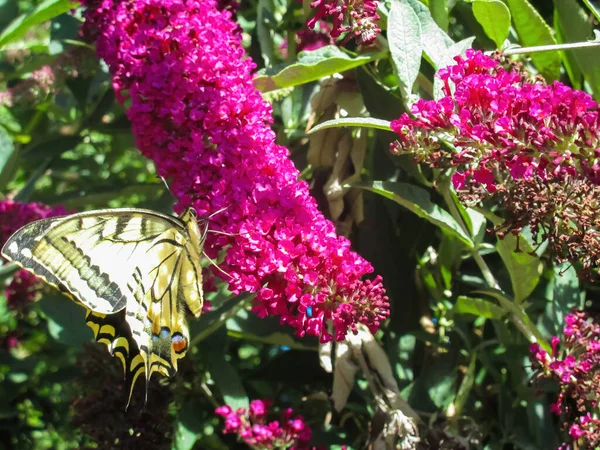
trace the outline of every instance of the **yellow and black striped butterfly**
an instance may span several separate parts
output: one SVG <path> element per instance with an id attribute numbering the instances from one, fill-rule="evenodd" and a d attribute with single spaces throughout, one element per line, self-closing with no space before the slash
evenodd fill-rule
<path id="1" fill-rule="evenodd" d="M 46 281 L 87 309 L 86 324 L 92 328 L 96 340 L 107 345 L 111 353 L 122 361 L 131 398 L 136 379 L 143 374 L 147 381 L 155 371 L 169 377 L 177 373 L 177 360 L 185 355 L 190 341 L 186 318 L 187 309 L 197 318 L 201 313 L 203 300 L 201 256 L 207 230 L 207 222 L 202 222 L 202 231 L 194 210 L 189 208 L 178 218 L 147 210 L 131 208 L 93 211 L 35 221 L 21 228 L 10 237 L 2 249 L 2 255 Z"/>

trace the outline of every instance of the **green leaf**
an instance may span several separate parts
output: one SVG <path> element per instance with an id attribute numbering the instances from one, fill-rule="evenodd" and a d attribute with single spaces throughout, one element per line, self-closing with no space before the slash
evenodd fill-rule
<path id="1" fill-rule="evenodd" d="M 547 352 L 551 352 L 551 348 L 549 344 L 544 338 L 539 330 L 520 305 L 506 297 L 501 291 L 490 289 L 483 289 L 474 292 L 487 295 L 498 300 L 502 309 L 508 313 L 510 318 L 518 330 L 526 337 L 527 341 L 531 343 L 536 342 Z"/>
<path id="2" fill-rule="evenodd" d="M 547 301 L 544 313 L 539 319 L 538 326 L 542 327 L 549 335 L 558 335 L 564 325 L 564 318 L 574 307 L 581 308 L 583 305 L 583 296 L 585 291 L 581 290 L 578 276 L 574 267 L 571 264 L 565 263 L 553 267 L 554 276 L 548 284 L 546 291 L 546 295 Z"/>
<path id="3" fill-rule="evenodd" d="M 14 197 L 14 201 L 25 202 L 29 202 L 31 196 L 35 190 L 35 186 L 39 180 L 43 177 L 46 171 L 54 158 L 50 157 L 40 164 L 25 184 Z"/>
<path id="4" fill-rule="evenodd" d="M 439 377 L 433 385 L 428 388 L 429 395 L 434 404 L 439 408 L 445 408 L 454 398 L 455 385 L 457 381 L 457 377 L 456 373 L 449 373 Z"/>
<path id="5" fill-rule="evenodd" d="M 511 20 L 510 12 L 507 6 L 500 0 L 475 0 L 472 5 L 473 9 L 473 13 L 476 19 L 482 26 L 487 36 L 491 38 L 496 44 L 498 48 L 502 47 L 504 42 L 508 36 Z"/>
<path id="6" fill-rule="evenodd" d="M 19 39 L 26 34 L 29 29 L 42 23 L 52 19 L 57 16 L 77 7 L 78 3 L 71 0 L 47 0 L 38 6 L 29 14 L 24 14 L 15 19 L 0 35 L 0 51 L 9 43 Z"/>
<path id="7" fill-rule="evenodd" d="M 271 8 L 273 7 L 273 2 L 270 0 L 259 0 L 257 7 L 257 16 L 256 31 L 261 52 L 261 55 L 264 61 L 265 66 L 270 66 L 274 59 L 275 54 L 272 35 L 271 34 L 271 25 L 275 25 L 276 20 L 273 16 Z"/>
<path id="8" fill-rule="evenodd" d="M 509 273 L 516 303 L 518 304 L 525 300 L 533 291 L 538 283 L 543 269 L 543 265 L 539 258 L 530 254 L 533 250 L 527 241 L 522 236 L 517 237 L 508 232 L 503 239 L 498 239 L 496 247 Z"/>
<path id="9" fill-rule="evenodd" d="M 309 135 L 324 129 L 340 127 L 359 127 L 379 129 L 387 131 L 391 131 L 390 122 L 383 120 L 365 117 L 354 117 L 350 118 L 346 118 L 331 120 L 321 123 L 311 129 L 308 133 Z"/>
<path id="10" fill-rule="evenodd" d="M 298 350 L 308 350 L 313 351 L 317 349 L 316 342 L 311 343 L 311 337 L 306 337 L 302 339 L 298 339 L 288 332 L 289 329 L 283 328 L 277 319 L 273 318 L 260 319 L 256 315 L 245 310 L 240 310 L 235 317 L 233 317 L 227 321 L 227 331 L 229 336 L 248 341 L 287 347 Z"/>
<path id="11" fill-rule="evenodd" d="M 584 3 L 592 13 L 597 21 L 600 21 L 600 5 L 595 5 L 590 1 L 592 0 L 583 0 Z"/>
<path id="12" fill-rule="evenodd" d="M 17 166 L 18 154 L 16 150 L 11 137 L 4 127 L 0 126 L 0 191 L 4 191 L 8 183 L 12 180 Z"/>
<path id="13" fill-rule="evenodd" d="M 225 359 L 225 345 L 209 345 L 217 340 L 225 339 L 226 335 L 222 333 L 225 329 L 221 329 L 218 333 L 214 335 L 208 340 L 210 351 L 209 362 L 209 370 L 211 375 L 224 398 L 225 403 L 235 410 L 239 408 L 243 408 L 247 409 L 249 406 L 249 399 L 244 388 L 241 378 L 236 369 L 232 364 Z"/>
<path id="14" fill-rule="evenodd" d="M 40 307 L 46 316 L 48 321 L 48 328 L 50 335 L 59 341 L 71 347 L 79 348 L 82 344 L 91 340 L 93 335 L 91 330 L 85 324 L 85 309 L 73 301 L 62 295 L 58 294 L 50 294 L 43 297 L 39 302 Z"/>
<path id="15" fill-rule="evenodd" d="M 299 53 L 297 62 L 260 71 L 254 79 L 254 86 L 262 92 L 266 92 L 307 83 L 328 76 L 360 66 L 383 57 L 383 53 L 374 53 L 352 57 L 343 52 L 337 46 L 326 46 L 313 51 L 305 51 Z"/>
<path id="16" fill-rule="evenodd" d="M 500 320 L 506 315 L 506 312 L 500 307 L 495 304 L 483 299 L 464 296 L 459 296 L 453 310 L 455 313 L 462 314 L 470 314 L 489 319 Z"/>
<path id="17" fill-rule="evenodd" d="M 449 22 L 449 14 L 447 0 L 429 0 L 429 8 L 432 17 L 438 26 L 447 33 Z"/>
<path id="18" fill-rule="evenodd" d="M 388 19 L 388 39 L 391 56 L 399 83 L 400 90 L 405 103 L 409 103 L 412 88 L 419 72 L 422 51 L 421 36 L 421 27 L 417 16 L 413 9 L 407 4 L 401 1 L 397 0 L 392 3 Z"/>
<path id="19" fill-rule="evenodd" d="M 467 49 L 471 47 L 475 37 L 470 37 L 453 44 L 439 60 L 438 70 L 445 67 L 456 64 L 454 58 L 465 53 Z M 437 75 L 434 79 L 434 99 L 437 100 L 441 99 L 444 95 L 442 89 L 444 84 Z"/>
<path id="20" fill-rule="evenodd" d="M 433 18 L 428 8 L 420 0 L 403 0 L 413 9 L 417 16 L 420 24 L 421 31 L 421 35 L 427 37 L 423 39 L 422 45 L 425 55 L 432 65 L 436 70 L 442 67 L 440 63 L 444 58 L 448 50 L 455 43 L 438 25 Z"/>
<path id="21" fill-rule="evenodd" d="M 550 27 L 543 18 L 528 0 L 507 0 L 515 29 L 518 33 L 521 44 L 525 47 L 539 46 L 556 44 L 556 40 Z M 549 51 L 545 52 L 535 52 L 531 53 L 531 57 L 536 67 L 540 72 L 548 81 L 557 80 L 560 76 L 561 62 L 560 53 L 557 51 Z"/>
<path id="22" fill-rule="evenodd" d="M 192 322 L 190 327 L 191 337 L 191 345 L 195 345 L 207 338 L 221 327 L 225 325 L 228 320 L 236 315 L 240 310 L 246 306 L 248 302 L 252 297 L 249 295 L 239 295 L 226 301 L 219 309 L 203 314 L 200 320 Z"/>
<path id="23" fill-rule="evenodd" d="M 588 19 L 588 15 L 584 9 L 580 7 L 576 0 L 554 0 L 555 12 L 560 29 L 566 42 L 584 42 L 593 37 L 592 26 Z M 575 50 L 565 51 L 565 55 L 573 55 L 578 67 L 581 71 L 589 84 L 596 100 L 600 97 L 600 48 L 584 48 Z"/>
<path id="24" fill-rule="evenodd" d="M 394 201 L 399 204 L 405 207 L 420 217 L 425 219 L 440 228 L 443 232 L 448 233 L 456 237 L 470 248 L 473 248 L 473 242 L 467 234 L 455 220 L 452 215 L 431 201 L 429 193 L 425 190 L 416 186 L 406 183 L 399 183 L 378 181 L 374 181 L 369 183 L 362 183 L 352 184 L 353 187 L 361 188 L 374 192 Z"/>
<path id="25" fill-rule="evenodd" d="M 176 436 L 172 447 L 176 450 L 191 450 L 198 439 L 199 433 L 198 433 L 187 428 L 183 423 L 179 422 L 176 429 Z"/>

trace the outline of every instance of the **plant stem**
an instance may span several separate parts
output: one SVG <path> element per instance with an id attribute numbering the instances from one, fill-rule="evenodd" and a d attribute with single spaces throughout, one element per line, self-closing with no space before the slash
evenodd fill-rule
<path id="1" fill-rule="evenodd" d="M 439 183 L 438 191 L 440 191 L 453 217 L 470 237 L 471 233 L 466 225 L 451 195 L 448 182 Z M 487 284 L 492 288 L 500 290 L 500 287 L 484 259 L 478 252 L 477 246 L 473 246 L 470 250 L 471 255 L 479 268 Z"/>

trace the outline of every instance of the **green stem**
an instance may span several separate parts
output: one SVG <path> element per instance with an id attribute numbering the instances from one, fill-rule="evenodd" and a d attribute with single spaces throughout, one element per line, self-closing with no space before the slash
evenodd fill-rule
<path id="1" fill-rule="evenodd" d="M 238 304 L 232 307 L 224 312 L 211 324 L 206 328 L 200 332 L 191 340 L 190 347 L 195 345 L 205 339 L 216 331 L 227 322 L 227 320 L 233 317 L 243 308 L 248 304 L 249 300 L 254 297 L 250 296 L 240 300 Z"/>
<path id="2" fill-rule="evenodd" d="M 478 252 L 475 247 L 471 252 L 474 260 L 478 266 L 487 284 L 494 289 L 501 290 L 499 285 L 490 270 L 487 264 L 483 258 Z"/>

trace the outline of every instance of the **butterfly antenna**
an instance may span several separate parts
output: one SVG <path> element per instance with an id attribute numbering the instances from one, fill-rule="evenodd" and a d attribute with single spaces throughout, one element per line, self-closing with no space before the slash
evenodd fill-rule
<path id="1" fill-rule="evenodd" d="M 228 277 L 231 278 L 233 277 L 228 273 L 219 267 L 217 263 L 211 258 L 203 251 L 202 253 L 204 257 L 206 257 L 213 266 L 214 266 L 220 271 Z"/>
<path id="2" fill-rule="evenodd" d="M 226 206 L 214 212 L 208 216 L 208 220 L 209 219 L 219 214 L 227 209 L 228 209 L 229 206 Z"/>
<path id="3" fill-rule="evenodd" d="M 166 179 L 164 177 L 160 176 L 159 177 L 163 182 L 168 192 L 173 196 L 173 193 L 171 191 Z"/>

